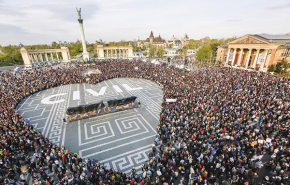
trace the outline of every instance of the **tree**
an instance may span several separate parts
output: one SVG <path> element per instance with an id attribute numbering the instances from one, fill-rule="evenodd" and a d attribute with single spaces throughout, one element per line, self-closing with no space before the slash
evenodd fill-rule
<path id="1" fill-rule="evenodd" d="M 149 57 L 151 58 L 155 56 L 156 48 L 154 45 L 151 45 L 149 51 Z"/>
<path id="2" fill-rule="evenodd" d="M 275 72 L 275 65 L 273 63 L 268 70 L 268 72 Z"/>
<path id="3" fill-rule="evenodd" d="M 13 52 L 12 57 L 13 59 L 16 64 L 23 64 L 23 59 L 21 54 L 19 50 L 20 49 L 17 49 Z"/>
<path id="4" fill-rule="evenodd" d="M 212 49 L 210 45 L 204 45 L 197 51 L 196 55 L 196 59 L 199 60 L 209 60 L 211 56 Z"/>
<path id="5" fill-rule="evenodd" d="M 143 51 L 148 50 L 146 49 L 150 46 L 149 45 L 148 43 L 144 43 L 142 49 Z"/>
<path id="6" fill-rule="evenodd" d="M 145 51 L 143 54 L 143 56 L 147 57 L 145 56 L 147 56 L 147 52 Z"/>
<path id="7" fill-rule="evenodd" d="M 158 52 L 157 52 L 159 57 L 163 57 L 164 53 L 164 51 L 163 47 L 158 47 Z"/>
<path id="8" fill-rule="evenodd" d="M 275 72 L 279 74 L 286 72 L 287 70 L 290 66 L 290 64 L 285 60 L 287 59 L 282 59 L 281 61 L 277 62 L 276 66 L 275 67 Z"/>

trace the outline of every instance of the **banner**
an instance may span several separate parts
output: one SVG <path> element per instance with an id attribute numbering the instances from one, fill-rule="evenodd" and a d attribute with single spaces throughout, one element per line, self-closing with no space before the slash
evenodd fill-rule
<path id="1" fill-rule="evenodd" d="M 166 102 L 176 102 L 178 100 L 176 99 L 166 99 Z"/>
<path id="2" fill-rule="evenodd" d="M 115 104 L 115 100 L 109 100 L 108 102 L 107 100 L 108 106 L 109 107 L 113 107 Z"/>
<path id="3" fill-rule="evenodd" d="M 229 56 L 229 60 L 227 61 L 232 61 L 233 57 L 233 52 L 230 52 Z"/>
<path id="4" fill-rule="evenodd" d="M 28 171 L 28 167 L 29 166 L 25 165 L 21 167 L 21 171 L 24 173 Z"/>
<path id="5" fill-rule="evenodd" d="M 258 65 L 262 64 L 264 56 L 264 53 L 260 53 L 257 60 L 257 64 L 260 64 Z"/>
<path id="6" fill-rule="evenodd" d="M 75 113 L 75 108 L 73 107 L 68 107 L 66 113 L 69 115 L 71 115 Z"/>
<path id="7" fill-rule="evenodd" d="M 84 113 L 88 112 L 87 107 L 87 105 L 81 105 L 79 106 L 80 112 L 80 113 Z"/>

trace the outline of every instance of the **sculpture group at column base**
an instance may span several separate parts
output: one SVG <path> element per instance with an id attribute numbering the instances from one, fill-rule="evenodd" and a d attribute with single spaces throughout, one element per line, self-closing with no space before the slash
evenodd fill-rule
<path id="1" fill-rule="evenodd" d="M 89 53 L 87 52 L 85 52 L 81 55 L 83 55 L 83 60 L 85 61 L 89 61 L 90 57 L 89 58 Z"/>

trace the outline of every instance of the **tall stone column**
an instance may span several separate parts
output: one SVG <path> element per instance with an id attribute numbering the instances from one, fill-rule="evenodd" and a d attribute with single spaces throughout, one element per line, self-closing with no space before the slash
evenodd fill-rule
<path id="1" fill-rule="evenodd" d="M 53 53 L 49 53 L 51 54 L 51 58 L 52 62 L 54 62 L 53 57 Z"/>
<path id="2" fill-rule="evenodd" d="M 256 56 L 255 54 L 255 59 L 252 67 L 255 68 L 256 68 L 256 65 L 259 54 L 260 49 L 257 49 Z"/>
<path id="3" fill-rule="evenodd" d="M 37 63 L 39 62 L 36 54 L 33 54 L 34 58 Z"/>
<path id="4" fill-rule="evenodd" d="M 33 59 L 31 55 L 29 53 L 28 58 L 30 63 L 34 62 L 33 61 Z"/>
<path id="5" fill-rule="evenodd" d="M 80 27 L 81 37 L 83 49 L 83 60 L 89 60 L 89 53 L 87 51 L 85 37 L 83 25 L 83 19 L 81 17 L 81 8 L 78 10 L 77 8 L 78 16 L 79 16 L 78 20 Z"/>
<path id="6" fill-rule="evenodd" d="M 43 63 L 44 61 L 43 60 L 42 53 L 38 54 L 40 55 L 40 59 Z"/>
<path id="7" fill-rule="evenodd" d="M 234 51 L 231 63 L 231 66 L 233 66 L 235 60 L 236 54 L 237 49 L 235 48 L 234 47 Z"/>
<path id="8" fill-rule="evenodd" d="M 58 62 L 60 62 L 58 52 L 56 52 L 56 54 Z"/>
<path id="9" fill-rule="evenodd" d="M 247 70 L 249 62 L 252 50 L 253 49 L 249 49 L 246 62 L 246 67 L 245 67 Z"/>
<path id="10" fill-rule="evenodd" d="M 228 65 L 230 52 L 231 50 L 231 48 L 228 48 L 228 50 L 226 62 L 225 64 Z"/>
<path id="11" fill-rule="evenodd" d="M 46 62 L 48 62 L 48 56 L 46 52 L 45 54 Z"/>
<path id="12" fill-rule="evenodd" d="M 240 64 L 243 53 L 243 47 L 240 51 L 239 55 L 238 64 L 239 66 Z"/>

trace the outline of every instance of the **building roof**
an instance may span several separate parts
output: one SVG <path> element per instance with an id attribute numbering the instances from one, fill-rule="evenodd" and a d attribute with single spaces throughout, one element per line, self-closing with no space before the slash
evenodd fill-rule
<path id="1" fill-rule="evenodd" d="M 220 45 L 217 47 L 228 48 L 228 45 Z"/>
<path id="2" fill-rule="evenodd" d="M 153 39 L 153 44 L 154 42 L 157 43 L 155 42 L 161 43 L 165 43 L 166 41 L 160 37 L 160 34 L 159 36 Z"/>
<path id="3" fill-rule="evenodd" d="M 290 35 L 277 35 L 261 34 L 257 34 L 255 35 L 251 35 L 251 36 L 264 41 L 271 43 L 278 43 L 276 42 L 283 43 L 290 43 Z"/>
<path id="4" fill-rule="evenodd" d="M 257 36 L 263 37 L 270 40 L 290 40 L 290 35 L 271 35 L 261 34 Z"/>
<path id="5" fill-rule="evenodd" d="M 153 34 L 152 30 L 149 37 L 154 37 Z"/>

